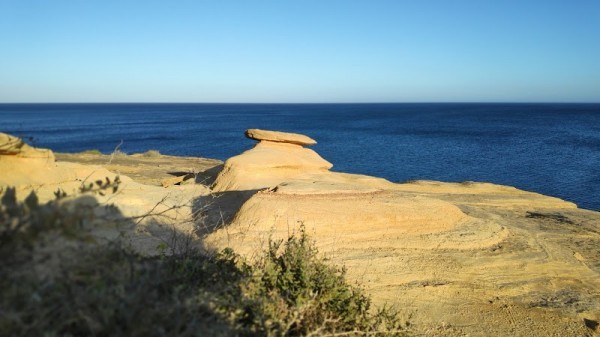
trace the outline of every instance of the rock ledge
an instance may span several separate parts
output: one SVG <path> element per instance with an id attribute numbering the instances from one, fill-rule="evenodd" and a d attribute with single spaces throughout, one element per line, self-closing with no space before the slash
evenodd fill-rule
<path id="1" fill-rule="evenodd" d="M 265 130 L 257 129 L 249 129 L 245 131 L 246 137 L 256 140 L 263 141 L 267 141 L 285 143 L 289 143 L 303 146 L 312 145 L 318 143 L 313 139 L 307 136 L 301 134 L 282 132 Z"/>

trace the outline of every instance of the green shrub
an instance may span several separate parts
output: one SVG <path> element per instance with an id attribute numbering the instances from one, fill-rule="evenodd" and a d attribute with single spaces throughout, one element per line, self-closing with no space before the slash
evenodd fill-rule
<path id="1" fill-rule="evenodd" d="M 96 149 L 89 149 L 91 150 L 86 150 L 81 152 L 81 154 L 98 155 L 102 155 L 102 152 L 100 150 Z"/>
<path id="2" fill-rule="evenodd" d="M 313 331 L 332 332 L 354 330 L 372 330 L 372 318 L 369 314 L 370 301 L 359 288 L 348 285 L 344 278 L 344 270 L 338 270 L 328 265 L 317 256 L 317 250 L 302 228 L 298 237 L 292 236 L 286 241 L 269 241 L 269 249 L 255 267 L 255 280 L 252 284 L 251 293 L 258 298 L 268 298 L 272 300 L 261 303 L 263 312 L 276 318 L 277 325 L 271 327 L 283 335 L 304 335 Z"/>

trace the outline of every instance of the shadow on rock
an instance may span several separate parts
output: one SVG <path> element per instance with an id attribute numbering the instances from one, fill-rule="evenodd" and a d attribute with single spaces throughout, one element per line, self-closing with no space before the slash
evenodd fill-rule
<path id="1" fill-rule="evenodd" d="M 215 182 L 216 178 L 218 175 L 223 169 L 224 165 L 220 163 L 220 165 L 215 166 L 197 174 L 196 175 L 195 182 L 201 184 L 208 186 L 210 186 Z"/>
<path id="2" fill-rule="evenodd" d="M 132 232 L 135 225 L 132 220 L 123 216 L 119 209 L 111 205 L 101 205 L 93 195 L 84 195 L 73 197 L 57 194 L 57 198 L 45 203 L 40 203 L 34 191 L 23 201 L 18 201 L 14 188 L 7 188 L 2 195 L 0 205 L 0 257 L 4 261 L 13 261 L 31 267 L 43 276 L 55 276 L 59 269 L 54 265 L 61 260 L 71 260 L 77 258 L 82 251 L 94 250 L 109 245 L 114 245 L 116 241 L 121 241 L 123 232 Z M 9 267 L 8 262 L 2 267 Z"/>
<path id="3" fill-rule="evenodd" d="M 215 258 L 203 255 L 192 246 L 183 251 L 162 245 L 159 256 L 140 255 L 120 230 L 124 230 L 134 235 L 135 219 L 124 217 L 117 207 L 101 205 L 92 194 L 70 197 L 62 195 L 47 203 L 40 203 L 33 192 L 23 201 L 17 200 L 14 187 L 4 191 L 0 190 L 0 285 L 0 336 L 68 335 L 73 336 L 198 336 L 198 330 L 202 335 L 217 336 L 248 335 L 252 326 L 242 326 L 222 313 L 245 312 L 241 308 L 246 308 L 240 285 L 247 275 L 229 258 Z M 194 238 L 175 229 L 162 241 L 169 245 L 168 240 L 177 236 Z M 156 233 L 164 237 L 165 233 Z"/>
<path id="4" fill-rule="evenodd" d="M 195 214 L 195 219 L 196 233 L 200 236 L 209 234 L 229 224 L 234 218 L 236 214 L 245 202 L 260 190 L 256 189 L 254 190 L 235 191 L 219 192 L 197 198 L 193 204 L 193 214 Z"/>

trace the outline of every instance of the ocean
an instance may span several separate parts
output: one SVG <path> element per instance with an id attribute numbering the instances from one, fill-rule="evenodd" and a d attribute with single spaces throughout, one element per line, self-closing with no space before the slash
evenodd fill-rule
<path id="1" fill-rule="evenodd" d="M 109 154 L 121 143 L 120 150 L 127 153 L 145 152 L 151 148 L 165 154 L 214 158 L 224 160 L 252 147 L 255 142 L 244 137 L 244 129 L 257 128 L 302 133 L 319 141 L 312 149 L 334 164 L 333 170 L 379 176 L 395 182 L 422 179 L 452 182 L 477 181 L 502 184 L 557 197 L 574 202 L 581 208 L 600 210 L 600 104 L 439 104 L 0 104 L 0 131 L 22 137 L 35 146 L 49 148 L 57 152 L 77 152 L 94 148 Z"/>

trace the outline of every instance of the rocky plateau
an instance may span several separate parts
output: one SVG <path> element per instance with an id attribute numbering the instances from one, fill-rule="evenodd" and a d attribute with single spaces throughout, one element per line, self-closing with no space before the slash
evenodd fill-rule
<path id="1" fill-rule="evenodd" d="M 512 187 L 479 182 L 452 183 L 429 181 L 394 183 L 381 178 L 332 171 L 332 164 L 307 147 L 317 142 L 307 136 L 266 130 L 251 129 L 246 131 L 247 137 L 258 142 L 253 148 L 224 162 L 201 158 L 168 156 L 152 153 L 131 155 L 94 153 L 62 154 L 31 147 L 16 137 L 0 134 L 0 188 L 16 186 L 19 198 L 24 199 L 30 191 L 36 191 L 41 200 L 51 200 L 57 188 L 74 195 L 82 184 L 120 175 L 121 184 L 118 193 L 95 197 L 100 219 L 105 205 L 114 204 L 125 224 L 121 230 L 142 254 L 155 254 L 157 245 L 171 236 L 173 232 L 195 234 L 197 244 L 208 252 L 230 247 L 250 260 L 271 239 L 283 239 L 304 229 L 331 263 L 346 267 L 348 279 L 363 286 L 377 305 L 393 305 L 402 311 L 416 336 L 600 336 L 600 212 L 577 208 L 573 203 Z M 97 234 L 109 237 L 116 235 L 104 224 Z"/>

